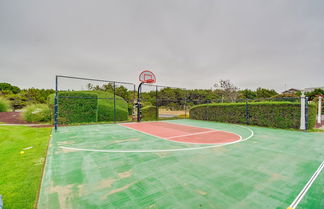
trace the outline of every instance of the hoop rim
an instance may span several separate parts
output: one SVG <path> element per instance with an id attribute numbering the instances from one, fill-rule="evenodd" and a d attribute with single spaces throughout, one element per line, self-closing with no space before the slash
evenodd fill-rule
<path id="1" fill-rule="evenodd" d="M 141 72 L 139 76 L 139 81 L 141 81 L 143 83 L 154 83 L 156 82 L 156 78 L 154 73 L 148 70 L 145 70 Z M 145 78 L 144 75 L 147 74 L 151 76 L 152 77 L 146 80 Z M 142 78 L 143 76 L 144 78 Z"/>

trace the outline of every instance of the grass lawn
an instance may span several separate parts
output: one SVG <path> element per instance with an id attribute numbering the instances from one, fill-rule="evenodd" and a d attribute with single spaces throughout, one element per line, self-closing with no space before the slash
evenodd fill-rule
<path id="1" fill-rule="evenodd" d="M 4 205 L 4 209 L 19 209 L 23 208 L 25 209 L 34 208 L 41 180 L 43 166 L 45 159 L 48 142 L 51 131 L 51 128 L 36 128 L 20 126 L 0 126 L 0 193 L 3 197 Z M 23 154 L 20 153 L 26 147 L 32 147 L 31 149 L 25 150 Z"/>

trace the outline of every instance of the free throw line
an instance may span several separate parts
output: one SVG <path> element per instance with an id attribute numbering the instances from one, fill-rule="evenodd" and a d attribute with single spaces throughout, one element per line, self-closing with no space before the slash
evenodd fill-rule
<path id="1" fill-rule="evenodd" d="M 213 130 L 215 131 L 209 131 L 199 132 L 188 134 L 180 135 L 176 136 L 166 137 L 166 139 L 170 139 L 182 137 L 191 136 L 203 134 L 207 133 L 220 132 L 217 130 Z"/>
<path id="2" fill-rule="evenodd" d="M 208 145 L 215 145 L 233 143 L 231 142 L 225 142 L 218 143 L 220 142 L 212 143 L 207 143 L 191 142 L 185 141 L 187 142 L 179 141 L 175 141 L 171 139 L 189 136 L 193 136 L 207 133 L 218 132 L 226 132 L 232 134 L 233 134 L 239 137 L 240 138 L 232 142 L 241 141 L 242 141 L 242 136 L 238 134 L 232 132 L 220 130 L 213 129 L 200 127 L 197 127 L 189 125 L 185 125 L 167 122 L 163 121 L 163 123 L 173 125 L 178 125 L 191 127 L 196 128 L 202 128 L 208 130 L 208 131 L 197 132 L 188 134 L 171 136 L 169 137 L 163 137 L 150 133 L 144 132 L 146 131 L 139 130 L 133 127 L 125 126 L 121 124 L 117 124 L 119 125 L 126 128 L 133 130 L 140 133 L 164 140 L 171 142 L 179 143 L 184 144 L 194 144 L 203 145 L 201 144 Z M 144 122 L 147 123 L 155 123 L 160 121 L 153 121 L 151 122 Z M 133 123 L 128 123 L 131 124 L 135 124 Z M 240 125 L 235 125 L 238 126 Z"/>

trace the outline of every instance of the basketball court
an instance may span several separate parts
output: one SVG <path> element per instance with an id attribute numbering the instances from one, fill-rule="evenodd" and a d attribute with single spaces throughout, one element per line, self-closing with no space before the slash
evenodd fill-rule
<path id="1" fill-rule="evenodd" d="M 61 127 L 52 135 L 47 158 L 38 205 L 38 209 L 53 208 L 194 208 L 320 208 L 324 206 L 324 172 L 320 172 L 323 168 L 323 135 L 319 133 L 313 133 L 247 126 L 194 120 L 184 119 L 166 121 L 75 126 Z"/>

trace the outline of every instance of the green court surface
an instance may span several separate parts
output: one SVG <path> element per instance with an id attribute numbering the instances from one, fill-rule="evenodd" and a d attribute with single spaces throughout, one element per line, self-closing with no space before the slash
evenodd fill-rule
<path id="1" fill-rule="evenodd" d="M 294 200 L 307 183 L 324 159 L 324 134 L 245 126 L 193 120 L 173 120 L 167 122 L 232 132 L 240 135 L 243 139 L 236 143 L 224 145 L 215 145 L 180 143 L 159 138 L 124 127 L 118 124 L 109 124 L 63 127 L 53 134 L 48 153 L 45 170 L 38 205 L 38 209 L 77 208 L 113 208 L 117 209 L 126 208 L 151 208 L 190 208 L 194 209 L 205 208 L 244 208 L 249 209 L 258 208 L 287 208 Z M 319 175 L 296 208 L 324 208 L 324 170 Z"/>

